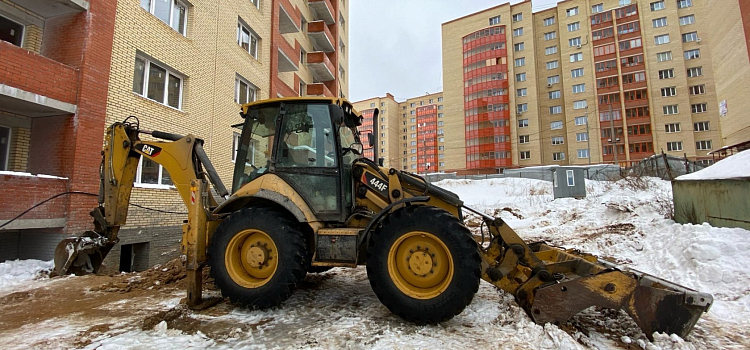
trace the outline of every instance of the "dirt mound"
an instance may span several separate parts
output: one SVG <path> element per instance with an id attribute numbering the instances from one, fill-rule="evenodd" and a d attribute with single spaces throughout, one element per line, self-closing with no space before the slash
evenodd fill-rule
<path id="1" fill-rule="evenodd" d="M 179 282 L 186 278 L 186 274 L 185 265 L 182 259 L 178 257 L 170 261 L 163 265 L 157 265 L 147 270 L 138 273 L 130 274 L 114 275 L 115 280 L 107 283 L 101 286 L 92 288 L 93 291 L 117 292 L 127 293 L 133 290 L 147 290 L 160 289 L 168 285 L 171 285 Z"/>

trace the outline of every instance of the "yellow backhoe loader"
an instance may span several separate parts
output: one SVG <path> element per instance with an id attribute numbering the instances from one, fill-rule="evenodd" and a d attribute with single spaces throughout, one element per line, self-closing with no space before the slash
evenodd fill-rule
<path id="1" fill-rule="evenodd" d="M 510 293 L 535 322 L 561 324 L 590 305 L 626 311 L 650 338 L 655 331 L 686 336 L 713 301 L 711 296 L 572 250 L 567 250 L 540 243 L 527 244 L 502 220 L 464 206 L 457 195 L 426 182 L 418 175 L 387 168 L 361 156 L 363 147 L 357 128 L 363 121 L 349 102 L 340 99 L 299 97 L 255 102 L 242 106 L 243 123 L 234 126 L 241 129 L 230 196 L 202 148 L 203 141 L 192 135 L 184 136 L 140 129 L 136 119 L 130 118 L 107 128 L 101 171 L 99 206 L 92 211 L 95 229 L 60 243 L 54 260 L 59 274 L 97 272 L 108 251 L 118 242 L 118 231 L 125 223 L 137 165 L 141 156 L 164 166 L 188 209 L 188 221 L 183 226 L 182 248 L 187 257 L 188 287 L 187 304 L 199 308 L 203 302 L 201 291 L 201 269 L 207 265 L 223 296 L 238 305 L 253 308 L 269 308 L 280 304 L 290 296 L 306 274 L 332 267 L 354 267 L 365 264 L 373 291 L 387 308 L 406 320 L 421 324 L 433 324 L 451 319 L 470 304 L 482 279 Z M 466 212 L 483 218 L 482 237 L 475 239 L 462 221 Z M 138 134 L 147 134 L 166 141 L 142 141 Z"/>

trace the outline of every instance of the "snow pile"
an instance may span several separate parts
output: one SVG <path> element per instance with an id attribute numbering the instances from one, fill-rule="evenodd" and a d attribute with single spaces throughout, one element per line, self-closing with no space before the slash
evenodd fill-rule
<path id="1" fill-rule="evenodd" d="M 721 179 L 744 178 L 750 177 L 750 150 L 746 150 L 726 158 L 713 165 L 699 171 L 677 177 L 676 180 L 700 180 Z"/>
<path id="2" fill-rule="evenodd" d="M 29 260 L 12 260 L 0 263 L 0 290 L 24 284 L 31 280 L 35 279 L 42 275 L 44 271 L 50 272 L 54 265 L 52 261 L 43 261 L 31 259 Z"/>

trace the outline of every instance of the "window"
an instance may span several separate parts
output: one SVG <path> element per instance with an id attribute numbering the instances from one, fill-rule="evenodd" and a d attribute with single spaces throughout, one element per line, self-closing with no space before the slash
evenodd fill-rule
<path id="1" fill-rule="evenodd" d="M 577 154 L 578 158 L 589 158 L 589 150 L 587 149 L 579 149 L 578 151 L 577 149 Z"/>
<path id="2" fill-rule="evenodd" d="M 517 89 L 517 95 L 518 97 L 522 97 L 527 96 L 527 88 L 520 88 L 522 89 Z"/>
<path id="3" fill-rule="evenodd" d="M 665 124 L 665 132 L 668 133 L 673 133 L 680 132 L 681 130 L 681 124 L 679 123 L 671 123 L 669 124 Z"/>
<path id="4" fill-rule="evenodd" d="M 513 36 L 516 37 L 523 35 L 523 27 L 518 27 L 520 28 L 513 29 Z"/>
<path id="5" fill-rule="evenodd" d="M 9 170 L 9 160 L 11 128 L 2 126 L 0 126 L 0 171 L 4 171 Z"/>
<path id="6" fill-rule="evenodd" d="M 575 62 L 582 61 L 583 59 L 583 54 L 581 53 L 575 53 L 570 55 L 570 62 Z"/>
<path id="7" fill-rule="evenodd" d="M 526 160 L 530 159 L 530 151 L 521 151 L 520 154 L 520 159 L 522 160 Z"/>
<path id="8" fill-rule="evenodd" d="M 631 4 L 631 0 L 619 0 L 619 6 L 622 6 Z"/>
<path id="9" fill-rule="evenodd" d="M 694 123 L 694 130 L 695 132 L 708 131 L 710 130 L 710 126 L 708 121 L 703 121 L 705 122 L 698 122 Z"/>
<path id="10" fill-rule="evenodd" d="M 668 69 L 664 70 L 660 70 L 658 73 L 659 75 L 659 79 L 663 80 L 664 79 L 669 79 L 674 78 L 674 69 Z"/>
<path id="11" fill-rule="evenodd" d="M 587 132 L 584 132 L 580 133 L 576 133 L 576 140 L 577 142 L 581 142 L 588 141 L 588 134 Z"/>
<path id="12" fill-rule="evenodd" d="M 555 136 L 551 138 L 551 141 L 552 145 L 560 145 L 564 144 L 564 137 L 560 136 Z"/>
<path id="13" fill-rule="evenodd" d="M 512 21 L 515 22 L 521 21 L 523 18 L 523 17 L 522 13 L 512 14 Z"/>
<path id="14" fill-rule="evenodd" d="M 518 127 L 520 128 L 524 128 L 529 126 L 529 122 L 528 119 L 519 119 L 518 122 Z"/>
<path id="15" fill-rule="evenodd" d="M 135 68 L 133 86 L 133 92 L 165 105 L 178 109 L 181 109 L 183 79 L 180 74 L 172 71 L 168 69 L 141 57 L 136 57 L 135 62 Z"/>
<path id="16" fill-rule="evenodd" d="M 692 6 L 692 0 L 678 0 L 677 3 L 678 10 L 679 9 L 690 7 Z"/>
<path id="17" fill-rule="evenodd" d="M 586 125 L 587 123 L 587 116 L 581 116 L 575 118 L 575 125 L 579 126 L 582 125 Z"/>
<path id="18" fill-rule="evenodd" d="M 556 59 L 555 61 L 551 61 L 546 63 L 546 69 L 549 70 L 555 69 L 558 68 L 559 64 L 559 63 Z"/>
<path id="19" fill-rule="evenodd" d="M 613 44 L 608 44 L 606 45 L 601 46 L 597 47 L 594 47 L 593 54 L 594 52 L 594 56 L 600 56 L 604 55 L 613 54 L 615 53 L 615 45 Z"/>
<path id="20" fill-rule="evenodd" d="M 694 15 L 686 15 L 688 16 L 683 16 L 679 18 L 679 22 L 681 26 L 688 25 L 695 23 L 695 19 Z"/>
<path id="21" fill-rule="evenodd" d="M 609 60 L 611 61 L 599 62 L 595 63 L 595 68 L 597 72 L 601 72 L 610 70 L 617 69 L 616 60 Z"/>
<path id="22" fill-rule="evenodd" d="M 581 46 L 581 39 L 580 37 L 576 37 L 576 38 L 569 39 L 569 46 L 572 47 L 577 47 Z"/>
<path id="23" fill-rule="evenodd" d="M 569 32 L 578 31 L 580 28 L 580 22 L 575 22 L 567 25 L 568 31 Z"/>
<path id="24" fill-rule="evenodd" d="M 517 107 L 517 113 L 522 113 L 528 111 L 528 104 L 524 103 L 522 104 L 518 104 Z"/>
<path id="25" fill-rule="evenodd" d="M 501 20 L 501 16 L 496 16 L 489 18 L 489 25 L 491 26 L 495 25 L 500 24 Z"/>
<path id="26" fill-rule="evenodd" d="M 563 152 L 556 152 L 554 153 L 553 154 L 553 161 L 560 161 L 565 159 L 565 153 Z"/>
<path id="27" fill-rule="evenodd" d="M 250 102 L 255 101 L 257 96 L 257 87 L 256 87 L 240 76 L 236 76 L 235 83 L 235 97 L 234 101 L 240 104 L 244 104 Z"/>
<path id="28" fill-rule="evenodd" d="M 642 89 L 640 90 L 636 90 L 626 91 L 623 93 L 625 101 L 630 101 L 647 99 L 647 91 L 646 89 Z"/>
<path id="29" fill-rule="evenodd" d="M 164 170 L 162 166 L 155 162 L 141 157 L 139 161 L 138 167 L 135 180 L 135 184 L 141 184 L 161 186 L 173 186 L 173 182 L 168 172 Z"/>
<path id="30" fill-rule="evenodd" d="M 545 50 L 545 55 L 549 55 L 557 53 L 557 46 L 552 46 L 550 47 L 546 47 Z"/>
<path id="31" fill-rule="evenodd" d="M 551 84 L 559 83 L 559 75 L 554 75 L 556 76 L 551 76 L 547 78 L 547 81 L 548 85 L 553 85 Z"/>
<path id="32" fill-rule="evenodd" d="M 592 25 L 596 25 L 612 21 L 612 16 L 611 12 L 605 12 L 592 16 L 591 19 L 591 23 Z"/>
<path id="33" fill-rule="evenodd" d="M 661 17 L 663 18 L 658 18 L 653 20 L 653 27 L 656 28 L 667 26 L 667 18 L 665 17 Z"/>
<path id="34" fill-rule="evenodd" d="M 679 110 L 678 105 L 666 105 L 668 106 L 663 106 L 663 114 L 666 115 L 674 115 L 679 113 Z"/>
<path id="35" fill-rule="evenodd" d="M 682 34 L 682 41 L 685 43 L 690 42 L 694 42 L 699 40 L 697 33 L 698 32 L 690 32 L 688 33 Z"/>
<path id="36" fill-rule="evenodd" d="M 643 56 L 644 55 L 640 54 L 639 55 L 624 57 L 621 58 L 621 64 L 625 67 L 637 66 L 643 63 Z"/>
<path id="37" fill-rule="evenodd" d="M 548 93 L 549 97 L 549 99 L 557 99 L 561 98 L 561 92 L 558 90 L 554 91 L 552 91 Z"/>
<path id="38" fill-rule="evenodd" d="M 580 77 L 584 76 L 584 70 L 583 68 L 579 68 L 571 71 L 571 76 L 574 78 Z"/>
<path id="39" fill-rule="evenodd" d="M 556 32 L 554 31 L 552 32 L 544 33 L 544 40 L 549 41 L 547 40 L 552 40 L 556 38 Z"/>
<path id="40" fill-rule="evenodd" d="M 699 95 L 704 94 L 706 93 L 705 89 L 705 85 L 698 85 L 694 86 L 690 86 L 689 88 L 689 91 L 690 95 Z"/>
<path id="41" fill-rule="evenodd" d="M 257 59 L 258 57 L 258 36 L 247 26 L 243 23 L 239 22 L 237 30 L 237 41 L 240 46 L 252 56 Z"/>
<path id="42" fill-rule="evenodd" d="M 667 151 L 681 151 L 683 150 L 682 143 L 683 142 L 679 141 L 677 142 L 667 142 Z"/>
<path id="43" fill-rule="evenodd" d="M 700 57 L 700 49 L 695 49 L 693 50 L 689 50 L 684 52 L 684 56 L 685 60 L 689 60 L 696 59 Z"/>
<path id="44" fill-rule="evenodd" d="M 578 7 L 574 7 L 572 8 L 566 9 L 566 13 L 568 17 L 569 17 L 573 16 L 578 15 L 579 12 Z"/>
<path id="45" fill-rule="evenodd" d="M 630 108 L 626 109 L 626 117 L 629 119 L 633 118 L 646 117 L 650 116 L 649 108 L 650 107 L 646 106 L 644 107 L 640 107 Z"/>
<path id="46" fill-rule="evenodd" d="M 523 42 L 515 44 L 514 45 L 514 51 L 518 52 L 523 51 L 525 46 Z"/>
<path id="47" fill-rule="evenodd" d="M 711 150 L 712 148 L 712 142 L 711 140 L 707 140 L 705 141 L 697 141 L 696 144 L 696 149 L 699 150 Z"/>
<path id="48" fill-rule="evenodd" d="M 651 11 L 656 11 L 665 9 L 665 5 L 664 1 L 658 1 L 650 3 L 650 7 Z"/>
<path id="49" fill-rule="evenodd" d="M 587 106 L 587 101 L 585 100 L 577 100 L 579 101 L 574 101 L 573 105 L 573 109 L 585 109 Z"/>
<path id="50" fill-rule="evenodd" d="M 521 57 L 523 58 L 519 58 L 515 59 L 515 64 L 514 62 L 515 67 L 525 66 L 525 57 Z"/>
<path id="51" fill-rule="evenodd" d="M 707 103 L 701 103 L 697 104 L 692 104 L 691 107 L 691 112 L 694 113 L 705 113 L 707 110 Z"/>
<path id="52" fill-rule="evenodd" d="M 665 52 L 657 53 L 657 60 L 658 62 L 671 61 L 672 59 L 672 55 L 671 51 L 669 52 Z"/>
<path id="53" fill-rule="evenodd" d="M 619 42 L 619 47 L 621 51 L 629 50 L 635 48 L 641 47 L 642 46 L 642 42 L 640 38 L 636 38 L 638 39 L 633 39 Z"/>
<path id="54" fill-rule="evenodd" d="M 141 7 L 152 14 L 183 35 L 186 35 L 186 30 L 187 14 L 188 8 L 186 4 L 178 0 L 141 0 Z"/>
<path id="55" fill-rule="evenodd" d="M 260 8 L 260 0 L 250 0 L 250 1 L 256 8 Z"/>
<path id="56" fill-rule="evenodd" d="M 562 106 L 553 106 L 549 108 L 550 112 L 550 114 L 561 114 L 562 112 Z"/>
<path id="57" fill-rule="evenodd" d="M 563 127 L 563 122 L 561 121 L 554 121 L 550 123 L 550 129 L 553 130 L 562 129 Z"/>
<path id="58" fill-rule="evenodd" d="M 520 136 L 519 137 L 519 142 L 520 144 L 524 144 L 529 143 L 529 135 L 522 135 Z"/>
<path id="59" fill-rule="evenodd" d="M 574 94 L 577 93 L 581 93 L 585 92 L 585 84 L 575 84 L 577 85 L 573 85 L 572 88 Z"/>
<path id="60" fill-rule="evenodd" d="M 411 109 L 412 108 L 415 107 L 415 103 L 413 102 L 411 103 L 410 104 Z"/>
<path id="61" fill-rule="evenodd" d="M 555 22 L 555 17 L 548 17 L 550 18 L 545 18 L 543 21 L 543 25 L 545 26 L 549 26 L 554 24 Z"/>
<path id="62" fill-rule="evenodd" d="M 3 40 L 9 42 L 14 45 L 21 47 L 23 45 L 24 29 L 25 29 L 24 25 L 15 22 L 5 17 L 0 16 L 0 28 L 2 28 L 0 31 L 0 40 Z M 2 154 L 6 154 L 8 152 L 2 151 Z"/>
<path id="63" fill-rule="evenodd" d="M 661 88 L 661 93 L 662 97 L 668 97 L 675 96 L 676 94 L 676 87 L 669 87 L 665 88 Z"/>
<path id="64" fill-rule="evenodd" d="M 693 77 L 702 76 L 703 74 L 702 67 L 694 67 L 692 68 L 688 68 L 687 71 L 687 77 L 689 78 Z"/>
<path id="65" fill-rule="evenodd" d="M 592 13 L 598 13 L 603 11 L 603 4 L 597 4 L 592 6 Z"/>
<path id="66" fill-rule="evenodd" d="M 443 97 L 438 97 L 438 102 L 442 102 L 443 101 Z"/>
<path id="67" fill-rule="evenodd" d="M 521 82 L 526 81 L 526 74 L 524 73 L 520 73 L 516 74 L 516 80 L 517 82 Z"/>
<path id="68" fill-rule="evenodd" d="M 670 42 L 670 39 L 669 34 L 665 34 L 663 35 L 655 36 L 655 45 L 660 45 L 665 44 Z"/>
<path id="69" fill-rule="evenodd" d="M 621 25 L 618 25 L 617 30 L 618 28 L 618 34 L 622 35 L 636 32 L 640 30 L 639 23 L 639 22 L 635 21 L 637 22 L 632 22 Z"/>

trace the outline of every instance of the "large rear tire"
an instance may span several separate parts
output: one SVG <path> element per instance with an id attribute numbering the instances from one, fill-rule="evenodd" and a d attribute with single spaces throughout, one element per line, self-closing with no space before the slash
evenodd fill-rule
<path id="1" fill-rule="evenodd" d="M 481 262 L 477 243 L 472 237 L 468 229 L 456 218 L 442 209 L 426 206 L 409 206 L 393 213 L 376 229 L 368 246 L 367 271 L 371 286 L 381 302 L 392 312 L 406 320 L 420 324 L 432 324 L 446 321 L 458 314 L 470 303 L 478 289 L 481 270 Z"/>
<path id="2" fill-rule="evenodd" d="M 211 268 L 211 274 L 224 297 L 228 297 L 231 302 L 246 307 L 257 309 L 278 306 L 290 296 L 305 276 L 308 255 L 304 237 L 298 223 L 280 211 L 265 207 L 243 209 L 233 214 L 221 223 L 212 237 L 209 249 L 208 263 Z"/>

